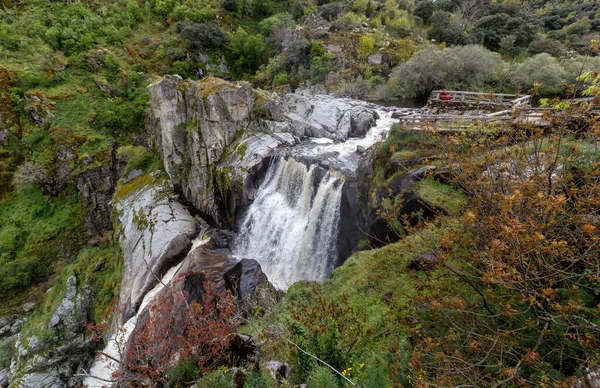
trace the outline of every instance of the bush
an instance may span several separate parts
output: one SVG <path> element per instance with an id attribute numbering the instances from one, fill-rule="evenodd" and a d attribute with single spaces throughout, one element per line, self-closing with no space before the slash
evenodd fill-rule
<path id="1" fill-rule="evenodd" d="M 307 382 L 307 388 L 338 388 L 337 380 L 332 371 L 328 368 L 324 366 L 320 366 L 314 368 L 309 375 Z"/>
<path id="2" fill-rule="evenodd" d="M 441 11 L 435 11 L 431 17 L 432 28 L 428 31 L 428 38 L 440 42 L 444 42 L 450 45 L 461 45 L 467 43 L 467 37 L 463 34 L 463 30 L 461 27 L 455 20 L 449 12 Z"/>
<path id="3" fill-rule="evenodd" d="M 310 54 L 312 46 L 311 42 L 305 39 L 299 39 L 295 40 L 289 44 L 286 50 L 287 64 L 289 69 L 292 70 L 297 69 L 301 66 L 307 69 L 310 65 Z"/>
<path id="4" fill-rule="evenodd" d="M 259 24 L 259 28 L 261 33 L 265 36 L 270 36 L 276 30 L 290 26 L 294 24 L 293 17 L 289 13 L 285 12 L 283 13 L 279 13 L 263 20 Z"/>
<path id="5" fill-rule="evenodd" d="M 199 380 L 195 383 L 199 387 L 224 388 L 235 388 L 234 373 L 227 373 L 224 371 L 218 370 L 204 376 Z"/>
<path id="6" fill-rule="evenodd" d="M 227 36 L 217 25 L 209 23 L 182 23 L 177 25 L 177 30 L 182 37 L 191 49 L 212 49 L 220 47 L 225 43 Z"/>
<path id="7" fill-rule="evenodd" d="M 14 352 L 14 348 L 16 341 L 16 337 L 13 337 L 1 340 L 0 341 L 0 370 L 8 369 L 10 366 L 12 356 Z"/>
<path id="8" fill-rule="evenodd" d="M 326 4 L 322 6 L 320 10 L 320 14 L 324 19 L 328 21 L 332 21 L 336 19 L 342 14 L 342 9 L 343 11 L 342 5 L 339 3 L 329 3 L 331 4 Z"/>
<path id="9" fill-rule="evenodd" d="M 363 35 L 360 39 L 358 45 L 358 50 L 357 48 L 359 58 L 364 59 L 368 58 L 374 51 L 375 47 L 375 41 L 373 37 L 367 35 Z"/>
<path id="10" fill-rule="evenodd" d="M 13 183 L 14 187 L 22 191 L 23 190 L 30 187 L 35 186 L 41 187 L 49 182 L 50 178 L 48 171 L 44 166 L 31 162 L 26 162 L 19 166 L 13 177 Z"/>
<path id="11" fill-rule="evenodd" d="M 258 68 L 266 62 L 268 58 L 268 48 L 264 41 L 264 39 L 261 34 L 250 35 L 241 28 L 239 28 L 230 40 L 230 44 L 226 56 L 232 71 L 239 76 L 254 74 Z"/>
<path id="12" fill-rule="evenodd" d="M 59 7 L 49 20 L 50 26 L 46 31 L 44 35 L 44 39 L 54 50 L 63 52 L 67 55 L 84 51 L 92 48 L 96 41 L 97 37 L 102 35 L 101 29 L 102 25 L 101 19 L 97 16 L 87 7 L 80 3 L 76 3 L 66 7 Z"/>
<path id="13" fill-rule="evenodd" d="M 419 51 L 409 60 L 394 69 L 388 83 L 388 88 L 393 95 L 402 97 L 419 98 L 427 98 L 433 89 L 480 90 L 497 84 L 500 80 L 507 67 L 499 55 L 477 45 L 469 45 L 450 48 L 441 51 L 430 48 Z"/>
<path id="14" fill-rule="evenodd" d="M 144 147 L 140 146 L 124 146 L 119 148 L 117 152 L 117 157 L 122 161 L 126 163 L 123 173 L 123 176 L 127 174 L 131 171 L 137 169 L 144 171 L 153 164 L 156 160 L 156 155 L 152 152 Z"/>
<path id="15" fill-rule="evenodd" d="M 532 41 L 528 48 L 528 52 L 532 55 L 543 53 L 547 53 L 553 56 L 558 58 L 564 55 L 566 50 L 563 44 L 553 39 L 540 39 Z"/>
<path id="16" fill-rule="evenodd" d="M 560 84 L 565 80 L 566 72 L 558 61 L 549 54 L 545 53 L 540 53 L 520 64 L 516 68 L 515 73 L 511 78 L 511 82 L 514 88 L 525 92 L 534 87 L 534 83 L 541 84 L 538 92 L 542 95 L 555 95 L 560 93 L 562 89 Z"/>

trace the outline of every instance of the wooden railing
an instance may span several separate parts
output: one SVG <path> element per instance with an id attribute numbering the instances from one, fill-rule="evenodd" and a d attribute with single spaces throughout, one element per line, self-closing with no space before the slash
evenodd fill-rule
<path id="1" fill-rule="evenodd" d="M 494 104 L 511 106 L 515 108 L 524 108 L 530 106 L 532 97 L 528 95 L 506 94 L 502 93 L 485 93 L 461 91 L 435 90 L 431 92 L 430 100 L 446 102 L 460 102 L 470 104 Z"/>

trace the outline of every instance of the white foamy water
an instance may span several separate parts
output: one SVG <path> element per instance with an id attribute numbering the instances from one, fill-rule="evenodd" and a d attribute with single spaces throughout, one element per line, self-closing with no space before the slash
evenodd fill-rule
<path id="1" fill-rule="evenodd" d="M 108 340 L 103 352 L 116 360 L 120 360 L 126 346 L 137 324 L 138 317 L 159 292 L 164 288 L 164 284 L 168 284 L 176 274 L 181 266 L 181 262 L 180 264 L 170 268 L 157 285 L 145 295 L 136 315 L 129 319 L 117 333 Z M 83 384 L 91 388 L 95 388 L 108 387 L 112 386 L 111 379 L 113 374 L 118 368 L 118 362 L 104 356 L 100 356 L 93 363 L 89 371 L 89 376 L 84 379 Z M 201 246 L 204 242 L 199 243 Z"/>
<path id="2" fill-rule="evenodd" d="M 337 234 L 343 183 L 343 178 L 329 172 L 319 181 L 315 166 L 308 167 L 290 157 L 287 161 L 283 157 L 271 166 L 254 202 L 250 207 L 242 223 L 234 251 L 234 255 L 239 258 L 252 258 L 258 261 L 271 282 L 280 288 L 285 289 L 300 279 L 322 280 L 331 272 L 337 258 Z"/>
<path id="3" fill-rule="evenodd" d="M 357 151 L 358 147 L 368 148 L 377 142 L 384 140 L 392 125 L 398 121 L 392 118 L 393 111 L 377 110 L 379 117 L 375 125 L 370 129 L 364 137 L 360 138 L 350 138 L 344 142 L 338 143 L 334 143 L 331 139 L 321 138 L 313 138 L 309 139 L 309 143 L 298 146 L 291 150 L 292 155 L 317 158 L 321 160 L 329 161 L 330 165 L 342 170 L 353 171 L 357 169 L 360 157 Z"/>
<path id="4" fill-rule="evenodd" d="M 279 288 L 286 289 L 292 284 L 300 280 L 324 280 L 331 273 L 338 259 L 337 241 L 339 232 L 340 212 L 344 181 L 343 175 L 330 169 L 324 176 L 315 163 L 309 167 L 290 156 L 287 160 L 282 157 L 270 166 L 265 179 L 240 226 L 233 252 L 237 258 L 249 258 L 257 260 L 270 281 Z M 334 143 L 329 139 L 314 138 L 290 151 L 291 156 L 313 158 L 318 162 L 328 161 L 330 165 L 345 171 L 356 171 L 360 157 L 357 151 L 358 146 L 366 148 L 383 139 L 396 120 L 392 118 L 392 112 L 380 110 L 377 122 L 363 138 L 352 138 L 342 143 Z"/>

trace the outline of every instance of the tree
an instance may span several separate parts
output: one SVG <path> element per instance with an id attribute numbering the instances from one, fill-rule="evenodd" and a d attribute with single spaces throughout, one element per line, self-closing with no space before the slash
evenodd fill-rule
<path id="1" fill-rule="evenodd" d="M 268 60 L 268 48 L 264 41 L 264 39 L 261 34 L 249 35 L 240 27 L 230 39 L 230 44 L 226 56 L 229 62 L 231 70 L 236 74 L 240 76 L 254 73 L 263 64 Z"/>
<path id="2" fill-rule="evenodd" d="M 177 30 L 182 37 L 191 49 L 212 49 L 220 47 L 226 42 L 227 36 L 217 25 L 210 23 L 181 23 L 177 25 Z"/>
<path id="3" fill-rule="evenodd" d="M 388 83 L 388 87 L 393 95 L 407 97 L 427 97 L 433 89 L 478 90 L 488 85 L 493 85 L 499 82 L 500 76 L 504 73 L 506 65 L 502 60 L 499 55 L 476 45 L 454 47 L 443 50 L 436 50 L 432 48 L 424 49 L 418 52 L 409 60 L 403 63 L 394 69 Z M 464 76 L 469 73 L 469 77 Z"/>
<path id="4" fill-rule="evenodd" d="M 367 35 L 363 35 L 360 39 L 358 44 L 358 48 L 357 49 L 359 58 L 363 59 L 367 59 L 374 51 L 375 47 L 375 41 L 373 37 Z"/>
<path id="5" fill-rule="evenodd" d="M 414 10 L 414 15 L 421 18 L 425 24 L 429 24 L 432 15 L 436 9 L 435 3 L 429 0 L 425 0 L 418 3 L 417 4 Z"/>
<path id="6" fill-rule="evenodd" d="M 428 38 L 440 42 L 444 42 L 450 45 L 460 45 L 468 43 L 462 27 L 453 17 L 451 13 L 437 10 L 433 13 L 430 19 L 432 26 L 428 33 Z"/>
<path id="7" fill-rule="evenodd" d="M 534 87 L 535 84 L 540 84 L 539 93 L 543 95 L 555 95 L 560 93 L 562 89 L 561 83 L 565 80 L 566 72 L 559 62 L 549 54 L 545 53 L 541 53 L 529 58 L 517 66 L 514 74 L 511 78 L 511 82 L 515 89 L 521 90 L 525 92 Z"/>

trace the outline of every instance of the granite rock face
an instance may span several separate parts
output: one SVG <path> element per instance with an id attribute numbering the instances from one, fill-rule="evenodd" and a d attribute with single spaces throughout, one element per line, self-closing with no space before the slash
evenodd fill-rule
<path id="1" fill-rule="evenodd" d="M 184 259 L 192 245 L 192 240 L 197 234 L 197 222 L 185 207 L 179 203 L 169 180 L 157 173 L 136 178 L 117 192 L 113 202 L 117 215 L 119 242 L 124 256 L 124 274 L 121 287 L 120 300 L 124 305 L 123 322 L 136 313 L 145 294 L 158 283 L 158 278 L 175 263 Z"/>
<path id="2" fill-rule="evenodd" d="M 88 335 L 86 339 L 84 324 L 92 321 L 93 301 L 90 290 L 84 285 L 79 285 L 76 276 L 71 276 L 66 281 L 65 294 L 61 302 L 55 310 L 48 324 L 41 333 L 37 333 L 34 327 L 18 334 L 9 374 L 7 379 L 11 387 L 36 388 L 59 387 L 81 387 L 82 379 L 77 375 L 90 365 L 95 356 L 96 344 Z"/>
<path id="3" fill-rule="evenodd" d="M 312 94 L 308 92 L 288 93 L 282 97 L 252 88 L 246 83 L 234 84 L 210 77 L 198 82 L 183 80 L 177 76 L 166 76 L 157 80 L 148 87 L 150 100 L 147 116 L 147 125 L 152 144 L 156 147 L 174 184 L 195 207 L 221 225 L 232 225 L 238 209 L 252 200 L 260 179 L 270 159 L 280 148 L 293 146 L 305 137 L 323 137 L 338 141 L 344 141 L 351 137 L 363 136 L 375 123 L 377 116 L 375 106 L 359 101 Z"/>

